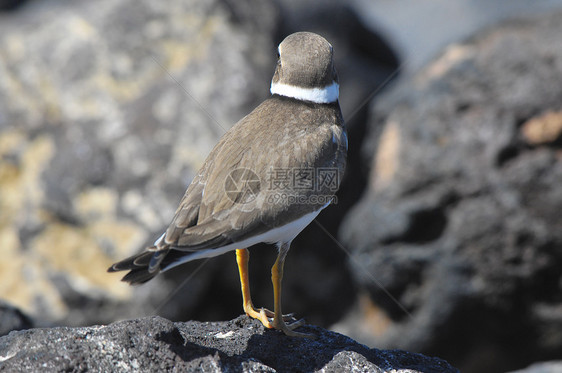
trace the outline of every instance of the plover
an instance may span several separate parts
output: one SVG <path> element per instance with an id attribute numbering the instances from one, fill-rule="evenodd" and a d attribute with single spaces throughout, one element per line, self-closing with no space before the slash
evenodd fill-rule
<path id="1" fill-rule="evenodd" d="M 153 245 L 141 253 L 116 263 L 109 268 L 109 272 L 129 270 L 122 280 L 133 284 L 144 283 L 161 272 L 193 260 L 217 256 L 235 250 L 240 276 L 244 311 L 251 317 L 258 319 L 268 328 L 278 329 L 290 336 L 307 337 L 311 335 L 294 331 L 304 322 L 282 314 L 281 299 L 281 286 L 284 262 L 292 241 L 331 201 L 338 187 L 345 168 L 347 148 L 347 135 L 338 99 L 339 93 L 338 79 L 333 60 L 333 48 L 322 36 L 308 32 L 298 32 L 286 37 L 278 47 L 278 59 L 270 90 L 272 95 L 225 133 L 210 153 L 200 170 L 187 189 L 169 226 Z M 278 256 L 271 270 L 274 293 L 274 311 L 255 308 L 251 300 L 248 271 L 249 247 L 259 243 L 277 244 Z"/>

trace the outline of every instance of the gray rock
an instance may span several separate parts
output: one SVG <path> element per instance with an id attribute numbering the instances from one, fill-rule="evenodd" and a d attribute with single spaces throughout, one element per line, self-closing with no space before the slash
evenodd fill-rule
<path id="1" fill-rule="evenodd" d="M 562 160 L 560 149 L 562 134 L 562 85 L 556 83 L 562 74 L 562 15 L 558 13 L 504 24 L 477 35 L 467 42 L 451 45 L 434 61 L 416 74 L 403 80 L 375 104 L 371 121 L 371 139 L 363 151 L 373 159 L 367 194 L 347 216 L 340 232 L 341 241 L 353 252 L 350 262 L 355 279 L 365 293 L 354 312 L 338 328 L 366 344 L 419 351 L 444 357 L 465 371 L 503 371 L 524 366 L 535 360 L 562 357 L 562 275 L 562 213 Z"/>
<path id="2" fill-rule="evenodd" d="M 260 322 L 242 316 L 227 322 L 197 322 L 175 323 L 160 317 L 155 317 L 118 322 L 111 325 L 73 328 L 63 327 L 48 329 L 34 329 L 12 333 L 0 339 L 0 371 L 21 372 L 87 371 L 96 372 L 122 371 L 141 372 L 193 371 L 218 372 L 227 371 L 242 372 L 336 372 L 349 371 L 372 372 L 459 372 L 445 361 L 402 351 L 384 351 L 368 348 L 342 335 L 311 326 L 301 328 L 318 336 L 315 340 L 290 338 L 276 331 L 266 330 Z"/>
<path id="3" fill-rule="evenodd" d="M 531 2 L 526 0 L 498 1 L 474 0 L 458 0 L 453 2 L 445 0 L 423 0 L 412 3 L 406 0 L 384 1 L 354 0 L 351 4 L 365 25 L 385 37 L 392 46 L 396 49 L 402 60 L 401 69 L 408 73 L 413 73 L 428 63 L 448 45 L 471 36 L 476 32 L 480 30 L 511 18 L 556 11 L 562 9 L 562 0 L 538 0 Z"/>

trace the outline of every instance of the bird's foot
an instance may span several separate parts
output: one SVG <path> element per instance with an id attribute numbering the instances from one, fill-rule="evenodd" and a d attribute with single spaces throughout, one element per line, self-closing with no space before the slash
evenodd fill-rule
<path id="1" fill-rule="evenodd" d="M 252 306 L 244 307 L 247 315 L 260 321 L 267 329 L 276 329 L 284 332 L 285 335 L 296 337 L 315 338 L 315 336 L 309 334 L 296 332 L 295 329 L 305 324 L 304 319 L 297 320 L 292 313 L 283 315 L 277 320 L 274 312 L 265 308 L 256 309 Z"/>
<path id="2" fill-rule="evenodd" d="M 297 328 L 305 324 L 304 319 L 297 320 L 287 324 L 283 318 L 278 320 L 274 319 L 272 325 L 272 327 L 283 332 L 285 335 L 294 337 L 305 338 L 310 338 L 315 339 L 316 337 L 315 335 L 293 331 Z"/>
<path id="3" fill-rule="evenodd" d="M 252 306 L 245 308 L 245 313 L 249 316 L 256 319 L 260 320 L 265 327 L 269 328 L 273 328 L 272 323 L 275 316 L 274 312 L 268 309 L 264 308 L 257 309 Z M 283 321 L 290 322 L 295 322 L 296 320 L 293 313 L 282 315 Z"/>
<path id="4" fill-rule="evenodd" d="M 289 322 L 293 322 L 297 321 L 294 313 L 288 313 L 290 314 L 286 314 L 282 315 L 283 321 Z M 270 310 L 265 308 L 261 308 L 260 311 L 261 312 L 265 313 L 265 314 L 270 321 L 273 321 L 275 314 L 274 312 Z"/>

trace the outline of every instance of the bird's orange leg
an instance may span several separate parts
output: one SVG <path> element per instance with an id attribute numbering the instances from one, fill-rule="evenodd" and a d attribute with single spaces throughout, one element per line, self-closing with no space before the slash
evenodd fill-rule
<path id="1" fill-rule="evenodd" d="M 274 328 L 271 321 L 274 317 L 275 313 L 265 308 L 257 309 L 255 308 L 251 299 L 248 264 L 249 260 L 249 251 L 246 249 L 236 249 L 236 257 L 239 271 L 243 301 L 243 308 L 246 314 L 251 317 L 260 320 L 265 327 L 270 328 Z M 283 315 L 283 319 L 287 321 L 294 319 L 292 315 Z"/>
<path id="2" fill-rule="evenodd" d="M 300 337 L 315 338 L 314 335 L 296 332 L 293 330 L 304 324 L 304 320 L 295 321 L 289 324 L 284 323 L 286 320 L 282 313 L 281 300 L 282 283 L 284 263 L 286 255 L 289 249 L 290 243 L 283 243 L 279 248 L 279 253 L 276 261 L 271 271 L 272 273 L 272 281 L 274 293 L 274 317 L 272 325 L 273 328 L 283 331 L 287 336 Z"/>
<path id="3" fill-rule="evenodd" d="M 248 261 L 249 263 L 249 251 L 246 249 L 236 249 L 236 257 L 239 270 L 243 302 L 243 308 L 246 314 L 251 317 L 260 320 L 264 326 L 270 328 L 270 322 L 268 318 L 273 316 L 273 312 L 262 308 L 260 311 L 256 310 L 251 299 L 249 280 Z"/>

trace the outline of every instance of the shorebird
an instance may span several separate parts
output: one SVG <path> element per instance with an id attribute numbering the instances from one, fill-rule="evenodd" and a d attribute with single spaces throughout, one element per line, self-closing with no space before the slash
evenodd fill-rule
<path id="1" fill-rule="evenodd" d="M 307 337 L 311 335 L 294 331 L 305 322 L 282 314 L 281 290 L 284 262 L 292 241 L 332 200 L 338 188 L 345 168 L 347 149 L 347 135 L 339 103 L 339 84 L 333 60 L 333 48 L 322 36 L 308 32 L 299 32 L 288 36 L 279 44 L 277 64 L 271 85 L 271 96 L 238 122 L 220 139 L 187 189 L 169 226 L 153 245 L 141 253 L 116 263 L 109 268 L 109 272 L 129 270 L 122 280 L 133 284 L 144 283 L 161 272 L 193 260 L 217 256 L 235 250 L 240 277 L 244 311 L 248 315 L 261 321 L 265 327 L 281 330 L 288 336 Z M 274 295 L 274 311 L 255 308 L 251 300 L 248 269 L 249 253 L 248 248 L 259 243 L 277 244 L 278 256 L 271 270 Z"/>

